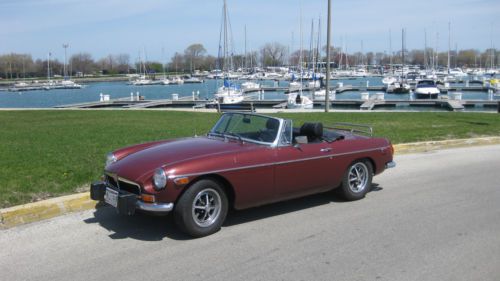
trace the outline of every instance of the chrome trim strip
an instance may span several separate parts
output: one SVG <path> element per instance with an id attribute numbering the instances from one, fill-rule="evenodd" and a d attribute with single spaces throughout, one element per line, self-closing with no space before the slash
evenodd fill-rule
<path id="1" fill-rule="evenodd" d="M 166 213 L 172 211 L 174 207 L 174 203 L 147 203 L 138 200 L 136 203 L 136 208 L 142 210 L 150 212 L 161 213 Z"/>
<path id="2" fill-rule="evenodd" d="M 292 163 L 306 161 L 315 160 L 324 158 L 328 158 L 341 156 L 353 154 L 369 152 L 383 149 L 388 147 L 379 147 L 377 148 L 363 150 L 354 152 L 350 152 L 335 154 L 331 154 L 313 157 L 286 161 L 271 163 L 260 164 L 256 165 L 252 165 L 240 167 L 224 169 L 196 173 L 188 174 L 172 175 L 168 176 L 173 178 L 180 177 L 189 177 L 204 174 L 209 174 L 216 173 L 227 172 L 246 169 L 258 168 L 268 166 L 274 166 Z"/>
<path id="3" fill-rule="evenodd" d="M 129 184 L 134 185 L 140 188 L 140 185 L 134 182 L 121 177 L 118 177 L 118 180 Z"/>
<path id="4" fill-rule="evenodd" d="M 387 163 L 386 162 L 385 168 L 387 169 L 391 168 L 395 168 L 396 166 L 396 162 L 392 161 Z"/>

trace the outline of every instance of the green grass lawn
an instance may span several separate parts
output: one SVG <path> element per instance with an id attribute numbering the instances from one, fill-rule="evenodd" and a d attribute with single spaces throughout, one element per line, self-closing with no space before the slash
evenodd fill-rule
<path id="1" fill-rule="evenodd" d="M 220 116 L 214 113 L 198 113 L 163 111 L 101 110 L 78 111 L 41 110 L 39 111 L 0 111 L 0 208 L 79 191 L 85 190 L 90 182 L 99 178 L 102 173 L 106 153 L 124 146 L 148 141 L 205 134 Z M 348 122 L 372 125 L 376 136 L 386 136 L 394 143 L 476 137 L 481 136 L 500 136 L 500 115 L 485 113 L 383 113 L 371 112 L 369 113 L 299 113 L 277 114 L 281 117 L 291 118 L 299 125 L 305 121 L 319 121 L 329 125 L 335 122 Z"/>

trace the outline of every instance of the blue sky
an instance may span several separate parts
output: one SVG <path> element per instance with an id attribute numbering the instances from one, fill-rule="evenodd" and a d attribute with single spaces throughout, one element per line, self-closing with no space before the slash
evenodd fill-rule
<path id="1" fill-rule="evenodd" d="M 149 60 L 160 60 L 164 48 L 164 60 L 168 61 L 175 51 L 182 52 L 191 43 L 202 43 L 210 54 L 217 55 L 222 6 L 222 0 L 12 0 L 0 0 L 0 54 L 15 52 L 32 54 L 34 58 L 45 58 L 49 52 L 62 61 L 64 52 L 63 43 L 69 43 L 68 53 L 89 52 L 96 59 L 112 54 L 128 53 L 134 61 L 144 49 Z M 365 51 L 389 51 L 389 30 L 391 30 L 393 52 L 401 48 L 401 28 L 407 29 L 407 49 L 424 48 L 424 30 L 426 30 L 428 46 L 444 51 L 448 46 L 448 22 L 451 22 L 451 33 L 452 49 L 456 43 L 459 49 L 472 48 L 483 50 L 490 47 L 492 39 L 495 47 L 500 46 L 500 0 L 384 0 L 332 0 L 332 28 L 333 42 L 337 47 L 342 41 L 349 52 L 361 51 L 361 40 Z M 232 28 L 234 47 L 237 53 L 244 53 L 244 28 L 247 27 L 247 50 L 257 50 L 266 42 L 279 42 L 298 50 L 300 43 L 300 17 L 302 21 L 303 47 L 308 49 L 311 20 L 322 18 L 322 42 L 326 43 L 326 14 L 327 0 L 227 0 Z"/>

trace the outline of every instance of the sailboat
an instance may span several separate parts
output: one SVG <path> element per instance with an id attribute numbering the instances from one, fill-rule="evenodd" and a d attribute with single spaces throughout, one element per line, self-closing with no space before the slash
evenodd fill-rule
<path id="1" fill-rule="evenodd" d="M 223 45 L 222 47 L 219 41 L 219 50 L 223 47 L 223 85 L 217 89 L 217 91 L 215 94 L 216 102 L 224 104 L 231 104 L 238 103 L 244 100 L 243 92 L 241 88 L 237 85 L 231 82 L 230 77 L 231 65 L 232 59 L 229 55 L 228 32 L 229 20 L 227 10 L 227 5 L 226 0 L 224 0 L 223 5 L 223 24 L 221 27 L 221 33 L 223 33 Z M 220 51 L 219 56 L 220 58 Z"/>
<path id="2" fill-rule="evenodd" d="M 289 93 L 287 100 L 287 109 L 312 109 L 314 105 L 313 100 L 308 97 L 303 95 L 303 90 L 302 92 L 303 85 L 302 81 L 303 77 L 303 55 L 302 57 L 303 52 L 302 31 L 302 14 L 300 17 L 300 52 L 299 56 L 300 72 L 301 73 L 300 78 L 299 88 L 297 93 Z"/>
<path id="3" fill-rule="evenodd" d="M 387 93 L 401 94 L 405 94 L 410 92 L 411 88 L 409 84 L 405 81 L 405 72 L 404 74 L 405 66 L 405 31 L 403 28 L 402 33 L 402 66 L 401 75 L 399 79 L 398 80 L 393 82 L 387 86 Z"/>
<path id="4" fill-rule="evenodd" d="M 145 63 L 142 59 L 141 55 L 139 54 L 140 63 L 139 67 L 142 75 L 136 80 L 132 82 L 132 85 L 137 86 L 142 86 L 153 85 L 153 81 L 151 79 L 147 78 L 146 72 L 147 72 L 146 64 Z M 142 74 L 142 68 L 144 71 Z"/>
<path id="5" fill-rule="evenodd" d="M 70 74 L 68 77 L 67 65 L 68 67 L 67 60 L 67 49 L 69 46 L 69 44 L 63 44 L 63 48 L 65 49 L 64 64 L 63 72 L 64 78 L 64 80 L 59 83 L 56 84 L 54 88 L 57 89 L 81 89 L 83 85 L 78 84 L 71 80 Z"/>

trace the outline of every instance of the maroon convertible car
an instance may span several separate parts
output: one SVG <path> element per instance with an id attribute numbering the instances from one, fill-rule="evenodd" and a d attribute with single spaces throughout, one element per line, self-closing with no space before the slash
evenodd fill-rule
<path id="1" fill-rule="evenodd" d="M 371 138 L 372 129 L 367 126 L 340 123 L 327 128 L 320 123 L 305 123 L 300 127 L 294 128 L 291 120 L 249 113 L 224 113 L 206 136 L 151 142 L 123 148 L 108 154 L 104 174 L 104 180 L 91 184 L 91 199 L 102 201 L 116 208 L 119 214 L 133 215 L 136 210 L 160 214 L 173 213 L 177 225 L 187 234 L 197 237 L 208 235 L 218 231 L 225 220 L 229 208 L 242 209 L 331 190 L 337 188 L 347 200 L 361 199 L 370 190 L 373 176 L 395 166 L 392 145 L 386 138 Z"/>

